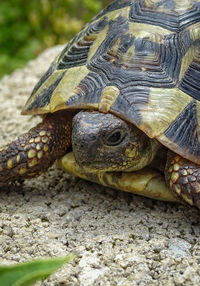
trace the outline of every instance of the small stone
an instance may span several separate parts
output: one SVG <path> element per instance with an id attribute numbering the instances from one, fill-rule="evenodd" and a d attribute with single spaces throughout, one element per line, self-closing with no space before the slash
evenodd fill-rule
<path id="1" fill-rule="evenodd" d="M 191 244 L 184 240 L 179 238 L 171 238 L 170 240 L 169 238 L 168 245 L 169 249 L 173 252 L 173 256 L 176 257 L 191 257 L 190 248 L 191 248 Z"/>

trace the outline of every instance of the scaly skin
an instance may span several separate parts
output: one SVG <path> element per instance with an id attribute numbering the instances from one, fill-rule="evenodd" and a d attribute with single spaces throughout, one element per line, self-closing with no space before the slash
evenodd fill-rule
<path id="1" fill-rule="evenodd" d="M 53 164 L 55 160 L 61 158 L 66 152 L 71 145 L 72 117 L 69 113 L 61 112 L 46 115 L 42 122 L 35 127 L 29 130 L 29 132 L 25 133 L 18 137 L 18 139 L 5 146 L 0 149 L 0 186 L 10 182 L 32 177 L 36 176 L 47 170 L 48 167 Z"/>

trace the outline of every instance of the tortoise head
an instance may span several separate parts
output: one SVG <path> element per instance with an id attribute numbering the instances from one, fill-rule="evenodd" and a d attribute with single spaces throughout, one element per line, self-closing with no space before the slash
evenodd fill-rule
<path id="1" fill-rule="evenodd" d="M 138 170 L 149 164 L 154 157 L 158 148 L 158 144 L 154 139 L 150 139 L 149 137 L 136 127 L 112 114 L 106 114 L 95 111 L 90 112 L 88 111 L 81 111 L 73 118 L 72 135 L 72 146 L 75 158 L 79 166 L 83 168 L 86 172 L 107 171 L 122 171 L 120 170 L 131 171 Z"/>

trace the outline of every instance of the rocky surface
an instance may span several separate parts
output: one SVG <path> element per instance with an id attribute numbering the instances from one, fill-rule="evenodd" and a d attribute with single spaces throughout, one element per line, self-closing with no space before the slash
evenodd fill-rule
<path id="1" fill-rule="evenodd" d="M 95 184 L 83 181 L 59 170 L 53 165 L 46 174 L 17 186 L 13 185 L 0 189 L 0 264 L 13 263 L 39 257 L 52 256 L 64 256 L 70 253 L 77 253 L 76 259 L 46 280 L 37 284 L 45 286 L 57 286 L 61 285 L 72 286 L 78 285 L 85 286 L 110 285 L 115 286 L 177 285 L 200 285 L 200 227 L 199 212 L 195 209 L 180 205 L 160 202 L 104 188 Z M 15 71 L 12 75 L 3 77 L 0 82 L 0 140 L 1 144 L 14 138 L 19 134 L 36 124 L 41 119 L 33 117 L 24 117 L 20 115 L 20 111 L 35 84 L 62 47 L 56 47 L 46 51 L 37 59 L 31 62 L 22 70 Z"/>

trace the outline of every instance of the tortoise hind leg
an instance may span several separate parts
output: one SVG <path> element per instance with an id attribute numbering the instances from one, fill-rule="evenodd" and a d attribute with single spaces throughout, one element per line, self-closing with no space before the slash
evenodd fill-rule
<path id="1" fill-rule="evenodd" d="M 179 199 L 186 202 L 192 206 L 195 206 L 200 209 L 200 166 L 170 151 L 168 151 L 167 161 L 165 171 L 165 176 L 167 184 L 169 187 Z"/>
<path id="2" fill-rule="evenodd" d="M 16 181 L 21 179 L 33 177 L 38 175 L 45 171 L 54 161 L 64 155 L 69 146 L 71 146 L 71 124 L 72 118 L 62 111 L 54 114 L 49 114 L 44 118 L 43 122 L 39 124 L 28 132 L 23 134 L 16 140 L 5 146 L 0 149 L 0 186 L 4 185 L 12 181 Z"/>

